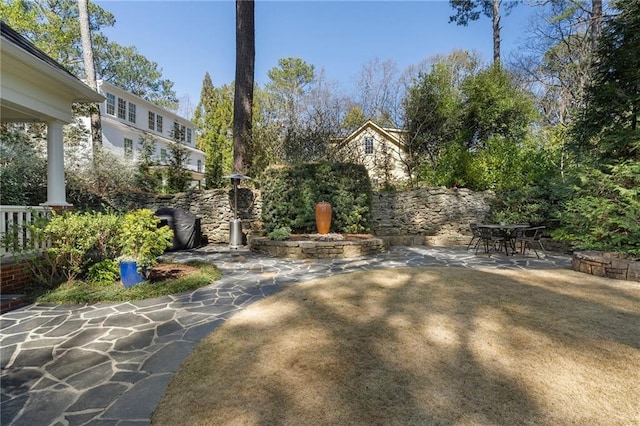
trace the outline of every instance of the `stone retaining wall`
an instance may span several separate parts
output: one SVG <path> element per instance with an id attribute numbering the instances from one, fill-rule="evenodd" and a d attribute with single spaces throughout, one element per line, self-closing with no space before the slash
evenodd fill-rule
<path id="1" fill-rule="evenodd" d="M 390 245 L 445 245 L 466 244 L 470 236 L 469 224 L 473 222 L 484 223 L 490 212 L 491 203 L 495 195 L 492 191 L 475 192 L 465 189 L 438 187 L 425 187 L 404 191 L 394 191 L 375 193 L 372 208 L 372 230 L 375 235 L 388 240 Z"/>
<path id="2" fill-rule="evenodd" d="M 385 251 L 385 245 L 383 240 L 379 238 L 372 238 L 355 241 L 277 241 L 271 240 L 265 237 L 252 238 L 251 245 L 251 250 L 274 257 L 304 259 L 312 258 L 317 259 L 338 259 L 360 257 Z"/>
<path id="3" fill-rule="evenodd" d="M 196 191 L 167 195 L 160 195 L 141 193 L 122 195 L 109 199 L 109 203 L 116 209 L 125 211 L 140 208 L 148 208 L 155 211 L 162 207 L 181 208 L 190 212 L 201 218 L 201 230 L 203 235 L 208 243 L 229 243 L 229 224 L 234 215 L 233 208 L 234 194 L 232 189 L 214 189 L 216 190 Z M 261 200 L 259 191 L 253 191 L 246 188 L 238 188 L 238 217 L 242 219 L 244 232 L 254 234 L 259 233 L 262 227 L 261 216 Z"/>
<path id="4" fill-rule="evenodd" d="M 640 282 L 640 261 L 630 256 L 626 256 L 620 253 L 610 252 L 588 251 L 578 252 L 573 253 L 572 264 L 572 269 L 581 272 L 603 277 Z"/>
<path id="5" fill-rule="evenodd" d="M 372 208 L 372 233 L 383 239 L 386 245 L 445 245 L 466 244 L 470 237 L 469 223 L 485 221 L 490 211 L 490 204 L 495 195 L 491 191 L 473 192 L 467 189 L 436 187 L 426 187 L 403 191 L 394 191 L 374 193 Z M 229 239 L 229 222 L 233 217 L 233 189 L 219 189 L 181 193 L 172 195 L 130 194 L 108 200 L 116 209 L 127 210 L 138 208 L 148 208 L 154 211 L 161 207 L 182 208 L 201 217 L 201 226 L 203 234 L 209 243 L 227 243 Z M 259 191 L 240 188 L 238 193 L 239 215 L 243 222 L 243 230 L 250 239 L 262 235 L 261 208 L 261 197 Z"/>

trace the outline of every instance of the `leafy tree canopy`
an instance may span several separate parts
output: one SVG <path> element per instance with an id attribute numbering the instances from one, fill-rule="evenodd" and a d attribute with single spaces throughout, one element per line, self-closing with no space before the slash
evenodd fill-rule
<path id="1" fill-rule="evenodd" d="M 618 12 L 605 20 L 598 46 L 592 81 L 587 89 L 585 107 L 578 117 L 574 133 L 578 147 L 581 152 L 590 154 L 592 158 L 605 164 L 617 163 L 626 159 L 640 160 L 640 130 L 637 125 L 640 118 L 640 2 L 633 0 L 618 0 L 611 4 Z"/>
<path id="2" fill-rule="evenodd" d="M 498 65 L 494 65 L 466 79 L 462 88 L 465 99 L 465 106 L 462 119 L 463 127 L 463 141 L 469 147 L 478 146 L 483 147 L 491 137 L 500 136 L 516 141 L 524 137 L 530 124 L 534 120 L 536 112 L 532 96 L 528 93 L 519 89 L 515 84 L 508 72 Z"/>
<path id="3" fill-rule="evenodd" d="M 306 89 L 315 79 L 315 67 L 307 63 L 300 58 L 290 58 L 282 58 L 278 60 L 278 66 L 269 70 L 267 74 L 270 80 L 266 88 L 275 93 L 281 94 L 286 97 L 291 97 L 304 94 Z"/>
<path id="4" fill-rule="evenodd" d="M 84 75 L 77 0 L 6 0 L 0 3 L 0 15 L 6 23 L 32 42 L 40 49 L 80 77 Z M 89 2 L 89 18 L 92 35 L 97 78 L 106 80 L 147 100 L 170 109 L 177 109 L 178 103 L 171 80 L 162 79 L 162 72 L 157 63 L 148 60 L 133 47 L 126 47 L 113 42 L 109 42 L 106 36 L 100 32 L 101 28 L 113 26 L 115 22 L 114 15 L 97 5 Z"/>
<path id="5" fill-rule="evenodd" d="M 285 129 L 284 133 L 294 130 L 299 121 L 303 121 L 302 115 L 304 107 L 304 99 L 309 91 L 312 84 L 315 80 L 315 67 L 298 58 L 281 58 L 278 62 L 278 66 L 269 70 L 267 74 L 270 80 L 265 86 L 265 90 L 274 98 L 274 102 L 269 106 L 274 109 L 278 119 L 283 123 Z"/>
<path id="6" fill-rule="evenodd" d="M 80 31 L 77 0 L 6 0 L 0 3 L 0 15 L 5 23 L 10 26 L 48 55 L 62 64 L 77 76 L 84 73 L 82 62 Z M 90 26 L 91 32 L 97 32 L 103 27 L 114 26 L 115 18 L 112 14 L 93 3 L 89 3 Z"/>
<path id="7" fill-rule="evenodd" d="M 577 248 L 620 251 L 638 255 L 640 251 L 640 133 L 638 126 L 640 106 L 640 3 L 635 0 L 619 0 L 611 3 L 616 12 L 605 20 L 597 46 L 591 82 L 587 87 L 583 111 L 579 112 L 573 126 L 574 147 L 579 155 L 580 162 L 571 175 L 571 194 L 559 215 L 563 225 L 554 236 L 577 242 Z"/>
<path id="8" fill-rule="evenodd" d="M 463 107 L 462 82 L 469 76 L 476 72 L 479 60 L 476 56 L 463 51 L 456 51 L 445 57 L 439 57 L 434 60 L 429 71 L 420 73 L 414 83 L 408 90 L 405 100 L 406 128 L 411 136 L 408 141 L 412 155 L 425 155 L 432 166 L 436 163 L 440 151 L 446 144 L 455 140 L 460 132 L 460 115 Z"/>
<path id="9" fill-rule="evenodd" d="M 278 61 L 278 65 L 267 72 L 270 80 L 266 85 L 260 101 L 261 118 L 265 121 L 260 126 L 260 133 L 271 137 L 270 144 L 276 148 L 269 150 L 282 162 L 316 161 L 327 156 L 329 139 L 340 133 L 345 113 L 345 107 L 348 103 L 338 96 L 332 83 L 326 80 L 322 71 L 316 74 L 315 67 L 298 58 L 283 58 Z M 267 150 L 262 149 L 262 154 L 267 154 Z"/>
<path id="10" fill-rule="evenodd" d="M 96 72 L 99 77 L 119 87 L 158 105 L 174 110 L 178 107 L 178 102 L 173 87 L 174 83 L 167 79 L 162 79 L 162 70 L 157 63 L 149 60 L 132 46 L 122 46 L 114 42 L 109 42 L 104 36 L 96 38 L 94 45 L 96 68 Z"/>

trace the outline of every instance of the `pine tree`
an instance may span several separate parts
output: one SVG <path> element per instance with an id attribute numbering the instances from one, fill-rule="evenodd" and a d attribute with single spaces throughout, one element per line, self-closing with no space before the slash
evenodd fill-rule
<path id="1" fill-rule="evenodd" d="M 575 124 L 575 135 L 581 151 L 592 155 L 595 160 L 605 164 L 615 163 L 627 159 L 640 160 L 640 130 L 637 125 L 640 118 L 640 3 L 636 0 L 619 0 L 611 4 L 619 12 L 608 18 L 603 25 L 601 36 L 598 42 L 597 54 L 592 80 L 587 89 L 585 107 Z"/>
<path id="2" fill-rule="evenodd" d="M 196 138 L 196 146 L 206 154 L 205 167 L 205 188 L 212 188 L 221 187 L 227 183 L 222 177 L 226 174 L 231 173 L 233 158 L 231 132 L 233 116 L 233 100 L 232 96 L 233 90 L 230 86 L 224 85 L 219 88 L 214 88 L 210 75 L 206 72 L 203 83 L 200 100 L 195 112 L 194 120 L 200 130 Z"/>
<path id="3" fill-rule="evenodd" d="M 188 164 L 190 155 L 186 146 L 181 142 L 183 131 L 175 127 L 172 132 L 172 138 L 173 140 L 169 146 L 168 167 L 167 166 L 166 177 L 167 185 L 166 190 L 168 193 L 183 192 L 188 189 L 191 178 L 191 173 L 186 167 Z"/>
<path id="4" fill-rule="evenodd" d="M 147 135 L 139 139 L 140 149 L 139 160 L 135 176 L 135 184 L 141 189 L 148 192 L 155 192 L 159 190 L 161 186 L 161 177 L 158 172 L 153 169 L 156 164 L 153 158 L 153 154 L 155 151 L 156 143 L 152 136 Z"/>

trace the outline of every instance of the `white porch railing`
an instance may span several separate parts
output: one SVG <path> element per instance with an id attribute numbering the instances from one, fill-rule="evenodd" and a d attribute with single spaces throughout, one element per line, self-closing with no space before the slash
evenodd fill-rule
<path id="1" fill-rule="evenodd" d="M 42 251 L 46 248 L 51 246 L 50 241 L 39 242 L 34 240 L 27 225 L 33 224 L 37 219 L 50 217 L 51 211 L 50 207 L 36 206 L 0 206 L 0 258 L 12 258 L 24 254 Z"/>

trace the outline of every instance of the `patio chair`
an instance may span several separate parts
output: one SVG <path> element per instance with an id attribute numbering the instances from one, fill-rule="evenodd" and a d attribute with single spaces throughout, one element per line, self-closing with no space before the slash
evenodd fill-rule
<path id="1" fill-rule="evenodd" d="M 503 233 L 491 228 L 483 227 L 479 227 L 480 235 L 480 239 L 476 245 L 475 252 L 477 254 L 479 246 L 483 244 L 486 253 L 490 254 L 491 248 L 495 251 L 501 250 L 503 242 L 505 244 L 505 238 Z"/>
<path id="2" fill-rule="evenodd" d="M 470 223 L 470 228 L 472 233 L 472 237 L 467 246 L 467 250 L 469 250 L 470 246 L 475 242 L 474 249 L 476 249 L 480 243 L 481 235 L 479 228 L 477 223 Z"/>
<path id="3" fill-rule="evenodd" d="M 521 253 L 525 255 L 525 250 L 528 248 L 532 249 L 538 258 L 540 257 L 534 245 L 537 244 L 542 251 L 546 257 L 547 256 L 545 248 L 542 244 L 541 239 L 543 232 L 546 228 L 545 226 L 539 226 L 535 227 L 526 228 L 522 231 L 522 235 L 516 240 L 520 243 Z"/>
<path id="4" fill-rule="evenodd" d="M 524 230 L 530 225 L 528 224 L 522 223 L 515 225 L 520 225 L 523 227 L 518 227 L 511 230 L 509 236 L 508 234 L 507 240 L 512 251 L 512 255 L 517 253 L 517 244 L 522 238 L 524 234 Z"/>

